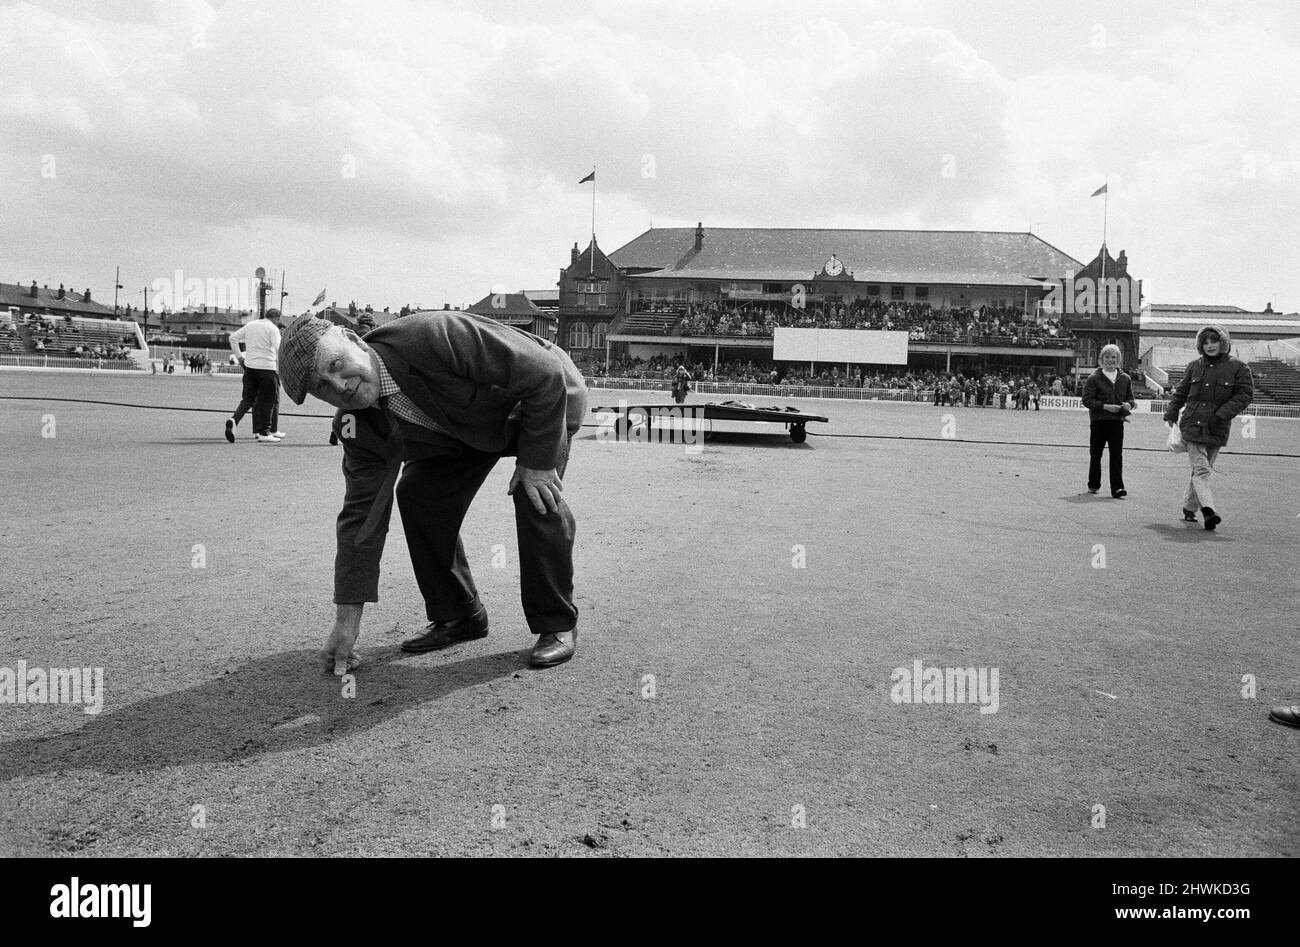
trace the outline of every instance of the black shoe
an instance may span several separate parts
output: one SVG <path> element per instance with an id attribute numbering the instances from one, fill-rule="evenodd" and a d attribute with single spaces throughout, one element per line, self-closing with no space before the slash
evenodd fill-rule
<path id="1" fill-rule="evenodd" d="M 1204 519 L 1204 529 L 1212 532 L 1223 519 L 1210 507 L 1203 507 L 1202 512 Z"/>
<path id="2" fill-rule="evenodd" d="M 235 421 L 232 419 L 227 419 L 225 423 L 225 437 L 228 442 L 233 443 L 235 442 Z"/>
<path id="3" fill-rule="evenodd" d="M 1195 511 L 1184 509 L 1182 510 L 1183 520 L 1186 522 L 1196 523 L 1197 521 Z"/>
<path id="4" fill-rule="evenodd" d="M 402 642 L 401 650 L 408 653 L 422 653 L 440 649 L 456 643 L 483 638 L 488 634 L 488 620 L 484 606 L 480 606 L 472 615 L 447 621 L 430 623 L 423 633 Z"/>
<path id="5" fill-rule="evenodd" d="M 569 631 L 540 635 L 531 653 L 530 665 L 535 668 L 550 667 L 567 661 L 573 657 L 576 649 L 576 629 Z"/>
<path id="6" fill-rule="evenodd" d="M 1112 497 L 1116 499 L 1124 499 L 1127 495 L 1127 491 L 1124 489 L 1120 489 L 1113 492 Z"/>
<path id="7" fill-rule="evenodd" d="M 1300 728 L 1300 706 L 1278 706 L 1272 708 L 1269 714 L 1269 718 L 1271 721 L 1292 727 Z"/>
<path id="8" fill-rule="evenodd" d="M 1088 487 L 1087 489 L 1089 494 L 1097 494 L 1099 490 L 1099 487 Z"/>

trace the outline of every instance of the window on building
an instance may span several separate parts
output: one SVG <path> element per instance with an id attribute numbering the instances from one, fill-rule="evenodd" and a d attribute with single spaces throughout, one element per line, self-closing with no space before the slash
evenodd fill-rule
<path id="1" fill-rule="evenodd" d="M 914 291 L 914 297 L 917 301 L 928 300 L 929 296 L 929 287 L 923 286 L 917 286 Z"/>
<path id="2" fill-rule="evenodd" d="M 607 299 L 606 294 L 603 293 L 598 296 L 598 306 L 602 308 L 607 305 Z"/>
<path id="3" fill-rule="evenodd" d="M 879 296 L 881 287 L 877 284 L 868 284 L 866 292 L 869 297 Z"/>
<path id="4" fill-rule="evenodd" d="M 782 283 L 764 283 L 762 289 L 763 293 L 768 294 L 780 294 L 786 292 Z"/>
<path id="5" fill-rule="evenodd" d="M 569 334 L 569 349 L 584 349 L 589 347 L 589 331 L 587 323 L 583 322 L 575 322 L 571 324 Z"/>
<path id="6" fill-rule="evenodd" d="M 891 291 L 890 296 L 891 300 L 900 301 L 904 299 L 904 286 L 895 285 L 891 287 Z"/>
<path id="7" fill-rule="evenodd" d="M 605 347 L 608 324 L 604 322 L 597 322 L 592 328 L 591 348 L 602 349 Z"/>

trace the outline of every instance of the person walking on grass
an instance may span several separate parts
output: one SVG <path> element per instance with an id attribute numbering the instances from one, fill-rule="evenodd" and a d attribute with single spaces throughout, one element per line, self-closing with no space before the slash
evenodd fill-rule
<path id="1" fill-rule="evenodd" d="M 1101 483 L 1101 457 L 1104 450 L 1109 449 L 1109 478 L 1112 498 L 1121 499 L 1127 496 L 1122 473 L 1122 455 L 1124 427 L 1129 415 L 1136 406 L 1132 393 L 1131 377 L 1121 370 L 1121 351 L 1115 344 L 1105 345 L 1099 355 L 1100 367 L 1087 378 L 1081 401 L 1090 412 L 1090 455 L 1087 484 L 1089 493 L 1097 494 Z"/>
<path id="2" fill-rule="evenodd" d="M 1223 520 L 1217 509 L 1210 482 L 1210 477 L 1220 450 L 1228 442 L 1232 419 L 1244 411 L 1252 401 L 1254 394 L 1252 372 L 1242 361 L 1231 356 L 1231 338 L 1223 326 L 1207 325 L 1197 332 L 1196 345 L 1199 357 L 1187 365 L 1181 382 L 1169 401 L 1163 420 L 1172 428 L 1176 425 L 1186 446 L 1191 473 L 1182 504 L 1182 517 L 1185 522 L 1195 523 L 1197 508 L 1202 513 L 1205 531 L 1213 531 Z"/>

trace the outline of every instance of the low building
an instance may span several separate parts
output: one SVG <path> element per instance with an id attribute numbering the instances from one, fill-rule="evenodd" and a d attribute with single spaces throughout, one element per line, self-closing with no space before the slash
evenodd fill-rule
<path id="1" fill-rule="evenodd" d="M 475 314 L 487 316 L 509 325 L 513 325 L 549 341 L 553 341 L 555 337 L 555 316 L 546 313 L 529 299 L 525 292 L 490 294 L 468 307 L 467 311 Z"/>
<path id="2" fill-rule="evenodd" d="M 96 318 L 119 318 L 112 308 L 92 300 L 89 288 L 80 294 L 66 290 L 62 284 L 54 291 L 47 286 L 39 287 L 34 280 L 30 285 L 0 283 L 0 310 L 15 311 L 19 320 L 28 313 L 44 316 L 80 316 Z"/>

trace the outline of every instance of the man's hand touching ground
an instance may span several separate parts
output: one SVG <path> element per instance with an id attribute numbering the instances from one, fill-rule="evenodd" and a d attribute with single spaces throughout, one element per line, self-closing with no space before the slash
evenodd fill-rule
<path id="1" fill-rule="evenodd" d="M 507 493 L 512 496 L 521 485 L 526 496 L 540 515 L 557 511 L 563 487 L 561 479 L 556 469 L 538 470 L 527 468 L 517 464 Z"/>
<path id="2" fill-rule="evenodd" d="M 326 671 L 332 670 L 335 675 L 342 676 L 361 664 L 361 657 L 353 650 L 360 631 L 360 625 L 364 603 L 338 604 L 335 625 L 328 638 L 321 655 Z"/>

